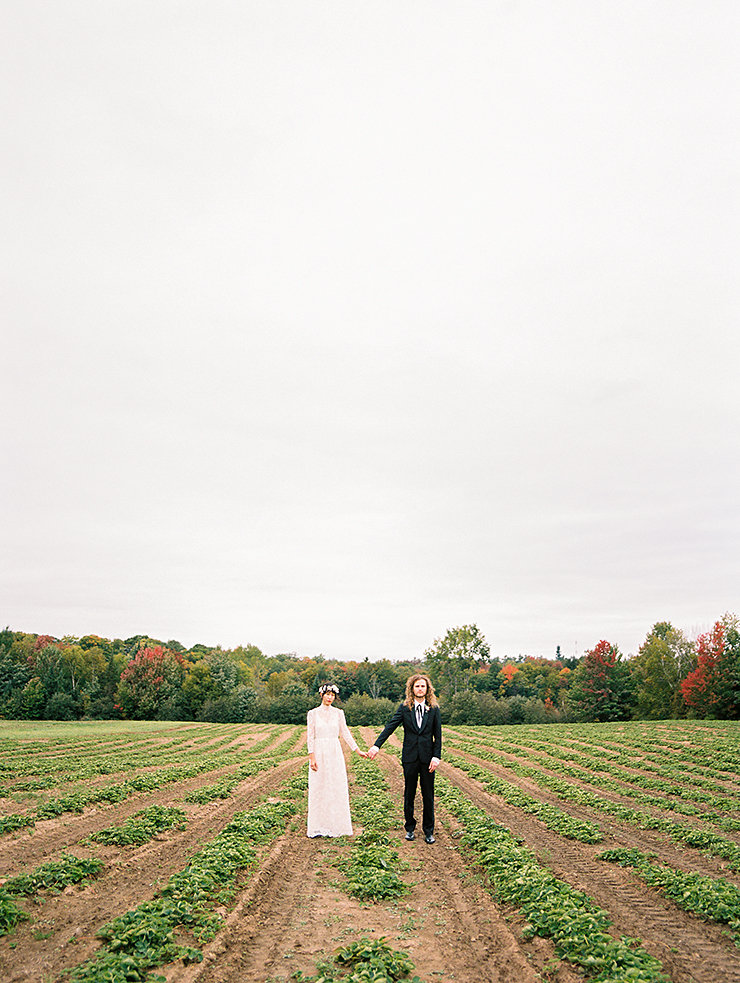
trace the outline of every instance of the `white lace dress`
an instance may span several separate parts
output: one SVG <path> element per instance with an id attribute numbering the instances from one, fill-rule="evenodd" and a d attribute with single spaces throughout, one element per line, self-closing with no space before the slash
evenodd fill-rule
<path id="1" fill-rule="evenodd" d="M 344 712 L 338 708 L 322 705 L 309 711 L 307 718 L 307 736 L 308 752 L 315 755 L 318 770 L 309 769 L 307 833 L 308 837 L 352 835 L 347 776 L 343 752 L 339 738 L 343 739 L 353 752 L 358 748 L 346 724 Z"/>

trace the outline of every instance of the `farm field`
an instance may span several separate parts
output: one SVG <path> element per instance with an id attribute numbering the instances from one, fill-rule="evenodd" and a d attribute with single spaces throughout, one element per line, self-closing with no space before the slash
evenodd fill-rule
<path id="1" fill-rule="evenodd" d="M 610 724 L 443 728 L 443 762 L 438 771 L 436 844 L 402 839 L 402 777 L 395 734 L 374 762 L 347 754 L 355 837 L 307 840 L 305 727 L 285 725 L 127 722 L 0 722 L 0 978 L 8 983 L 163 979 L 172 983 L 301 983 L 320 979 L 417 980 L 427 983 L 525 983 L 581 980 L 692 983 L 740 983 L 740 723 L 677 721 Z M 354 728 L 359 745 L 371 745 L 377 729 Z"/>

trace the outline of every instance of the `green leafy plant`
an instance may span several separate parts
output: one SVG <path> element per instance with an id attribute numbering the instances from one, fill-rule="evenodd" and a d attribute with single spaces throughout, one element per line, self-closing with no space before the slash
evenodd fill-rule
<path id="1" fill-rule="evenodd" d="M 0 887 L 0 936 L 7 935 L 21 920 L 28 920 L 30 916 L 17 906 L 10 895 L 4 887 Z"/>
<path id="2" fill-rule="evenodd" d="M 353 809 L 355 817 L 364 827 L 362 834 L 357 838 L 348 858 L 337 861 L 337 866 L 345 874 L 344 891 L 362 901 L 377 901 L 398 898 L 408 892 L 409 888 L 403 881 L 400 874 L 407 866 L 392 845 L 386 831 L 396 824 L 395 816 L 396 804 L 389 796 L 387 783 L 378 768 L 362 758 L 354 766 L 355 774 L 360 777 L 363 789 L 362 795 L 353 795 Z"/>
<path id="3" fill-rule="evenodd" d="M 222 924 L 222 918 L 215 909 L 231 901 L 237 876 L 255 864 L 258 844 L 266 843 L 284 831 L 287 817 L 297 811 L 307 783 L 305 768 L 303 773 L 286 782 L 280 791 L 281 800 L 261 803 L 249 811 L 237 813 L 220 834 L 193 856 L 185 869 L 173 875 L 158 896 L 106 924 L 98 934 L 105 944 L 96 957 L 66 972 L 71 983 L 118 983 L 163 979 L 152 974 L 153 968 L 178 959 L 193 963 L 202 959 L 202 952 L 195 946 L 182 943 L 176 935 L 177 929 L 186 928 L 199 943 L 212 939 Z"/>
<path id="4" fill-rule="evenodd" d="M 164 830 L 174 828 L 183 829 L 187 822 L 187 817 L 184 811 L 178 808 L 153 805 L 132 815 L 127 821 L 120 826 L 112 826 L 92 834 L 90 839 L 110 845 L 138 845 L 149 841 Z"/>
<path id="5" fill-rule="evenodd" d="M 597 859 L 616 863 L 624 867 L 631 867 L 647 885 L 657 890 L 684 910 L 700 915 L 705 920 L 727 924 L 735 934 L 736 942 L 740 946 L 740 888 L 724 879 L 716 879 L 693 872 L 679 871 L 654 862 L 654 858 L 635 849 L 615 849 L 598 854 Z"/>
<path id="6" fill-rule="evenodd" d="M 292 979 L 299 983 L 396 983 L 401 980 L 408 980 L 408 983 L 422 983 L 417 976 L 411 977 L 415 966 L 407 954 L 391 948 L 384 937 L 376 939 L 362 938 L 334 952 L 333 960 L 317 963 L 317 975 L 309 977 L 300 972 L 294 973 Z"/>
<path id="7" fill-rule="evenodd" d="M 7 880 L 3 887 L 8 894 L 31 896 L 44 889 L 59 890 L 69 885 L 80 883 L 99 872 L 104 865 L 100 858 L 78 858 L 70 854 L 63 854 L 59 861 L 50 861 L 39 866 L 29 873 L 18 875 Z"/>
<path id="8" fill-rule="evenodd" d="M 518 907 L 527 920 L 523 933 L 525 938 L 537 935 L 554 939 L 556 955 L 579 966 L 599 983 L 669 983 L 658 960 L 640 947 L 639 940 L 624 937 L 616 939 L 609 932 L 610 919 L 606 912 L 598 908 L 592 899 L 556 877 L 539 863 L 531 850 L 524 846 L 504 827 L 496 823 L 483 811 L 475 807 L 460 791 L 441 778 L 438 788 L 443 803 L 463 824 L 462 844 L 485 872 L 491 892 L 500 900 Z"/>

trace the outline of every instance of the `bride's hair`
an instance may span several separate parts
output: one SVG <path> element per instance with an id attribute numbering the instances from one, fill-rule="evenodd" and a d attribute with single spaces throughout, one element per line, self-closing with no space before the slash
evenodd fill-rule
<path id="1" fill-rule="evenodd" d="M 416 682 L 421 679 L 425 681 L 427 685 L 427 689 L 425 697 L 426 704 L 430 707 L 437 707 L 439 704 L 430 678 L 424 674 L 415 674 L 410 676 L 406 683 L 405 696 L 405 705 L 412 709 L 414 705 L 415 697 L 413 691 L 413 687 Z"/>

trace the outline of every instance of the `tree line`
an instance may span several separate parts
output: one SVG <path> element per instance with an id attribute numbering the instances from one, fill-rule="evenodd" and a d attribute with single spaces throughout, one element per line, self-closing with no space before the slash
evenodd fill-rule
<path id="1" fill-rule="evenodd" d="M 8 719 L 147 719 L 228 722 L 303 723 L 308 710 L 317 704 L 316 688 L 326 681 L 337 683 L 350 726 L 383 724 L 403 695 L 405 680 L 412 671 L 428 673 L 440 698 L 444 721 L 451 724 L 502 724 L 702 717 L 740 720 L 740 624 L 736 615 L 726 614 L 707 632 L 692 641 L 668 622 L 655 623 L 635 656 L 623 657 L 617 646 L 603 639 L 580 657 L 563 658 L 558 647 L 552 659 L 524 656 L 513 659 L 492 657 L 487 642 L 476 625 L 457 626 L 433 642 L 417 661 L 346 661 L 288 654 L 266 655 L 254 644 L 228 649 L 197 644 L 188 649 L 176 640 L 162 641 L 142 635 L 112 640 L 93 635 L 60 638 L 6 629 L 0 633 L 0 717 Z"/>

